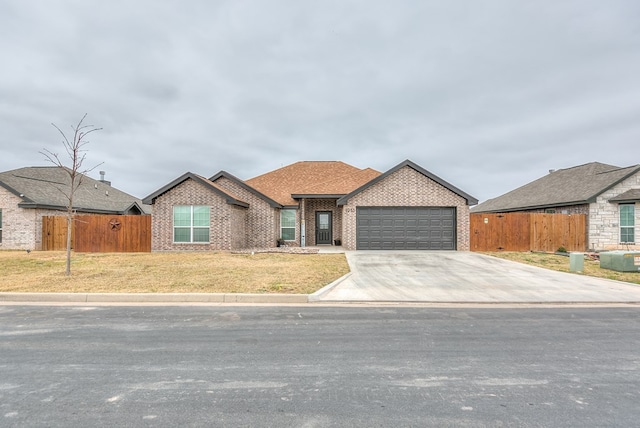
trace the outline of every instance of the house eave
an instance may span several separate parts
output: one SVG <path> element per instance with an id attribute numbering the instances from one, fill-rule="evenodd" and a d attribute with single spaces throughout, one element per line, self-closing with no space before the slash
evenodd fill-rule
<path id="1" fill-rule="evenodd" d="M 293 194 L 290 196 L 294 199 L 337 199 L 341 198 L 345 196 L 345 194 Z"/>
<path id="2" fill-rule="evenodd" d="M 29 203 L 19 203 L 18 206 L 19 208 L 28 209 L 38 209 L 58 211 L 67 211 L 68 207 L 64 206 L 43 204 Z M 95 214 L 107 214 L 120 215 L 124 214 L 127 210 L 114 210 L 102 209 L 79 207 L 72 207 L 74 212 L 90 213 Z"/>
<path id="3" fill-rule="evenodd" d="M 497 213 L 518 212 L 535 210 L 540 209 L 547 209 L 567 206 L 586 205 L 591 202 L 587 200 L 582 201 L 562 202 L 556 203 L 535 205 L 523 207 L 509 207 L 496 209 L 480 210 L 473 210 L 470 212 L 474 214 L 483 213 Z"/>
<path id="4" fill-rule="evenodd" d="M 226 201 L 229 204 L 239 206 L 245 208 L 249 208 L 250 204 L 243 201 L 241 201 L 231 198 L 227 198 Z"/>
<path id="5" fill-rule="evenodd" d="M 610 203 L 619 204 L 631 204 L 635 203 L 640 202 L 640 199 L 636 198 L 632 198 L 634 199 L 625 199 L 609 200 Z"/>

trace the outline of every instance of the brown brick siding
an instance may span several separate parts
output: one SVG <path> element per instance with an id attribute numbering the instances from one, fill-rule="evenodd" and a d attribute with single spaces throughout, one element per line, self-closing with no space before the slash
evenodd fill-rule
<path id="1" fill-rule="evenodd" d="M 235 182 L 224 177 L 221 177 L 214 182 L 250 205 L 246 214 L 246 219 L 244 227 L 237 229 L 238 234 L 242 233 L 246 238 L 246 248 L 267 248 L 274 247 L 279 236 L 279 225 L 280 217 L 279 210 L 272 207 L 263 199 L 239 185 Z"/>
<path id="2" fill-rule="evenodd" d="M 456 207 L 457 227 L 457 250 L 469 251 L 469 209 L 465 199 L 411 168 L 407 166 L 393 173 L 381 181 L 368 188 L 351 198 L 343 208 L 342 244 L 346 250 L 356 250 L 356 207 L 361 206 L 427 206 Z"/>
<path id="3" fill-rule="evenodd" d="M 190 179 L 188 179 L 157 198 L 154 204 L 152 220 L 152 251 L 193 251 L 216 250 L 232 250 L 246 247 L 246 234 L 237 232 L 246 222 L 246 209 L 228 204 L 223 197 L 205 186 Z M 177 205 L 201 205 L 210 207 L 210 243 L 206 244 L 173 243 L 173 208 Z"/>
<path id="4" fill-rule="evenodd" d="M 316 228 L 316 212 L 321 211 L 328 211 L 332 212 L 332 242 L 336 239 L 341 239 L 342 233 L 342 208 L 336 205 L 336 199 L 305 199 L 304 204 L 305 230 L 306 234 L 306 246 L 316 246 L 316 240 L 315 232 Z"/>

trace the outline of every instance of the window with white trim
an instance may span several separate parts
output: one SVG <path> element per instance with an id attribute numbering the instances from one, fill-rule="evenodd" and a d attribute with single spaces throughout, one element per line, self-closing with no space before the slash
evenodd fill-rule
<path id="1" fill-rule="evenodd" d="M 206 206 L 173 206 L 173 239 L 174 243 L 210 243 L 210 207 Z"/>
<path id="2" fill-rule="evenodd" d="M 280 212 L 281 216 L 280 221 L 281 232 L 280 235 L 281 239 L 287 241 L 291 241 L 295 240 L 296 218 L 296 209 L 282 209 Z"/>
<path id="3" fill-rule="evenodd" d="M 635 241 L 634 231 L 635 227 L 635 206 L 631 204 L 626 205 L 622 204 L 619 206 L 620 218 L 620 243 L 634 243 Z"/>

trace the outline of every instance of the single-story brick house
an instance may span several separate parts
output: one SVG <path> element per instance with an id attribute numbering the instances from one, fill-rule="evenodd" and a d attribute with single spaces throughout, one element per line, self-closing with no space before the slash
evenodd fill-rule
<path id="1" fill-rule="evenodd" d="M 486 201 L 474 207 L 471 211 L 475 213 L 492 213 L 525 212 L 579 214 L 587 214 L 587 236 L 588 248 L 593 251 L 622 249 L 640 250 L 639 234 L 640 214 L 640 164 L 623 168 L 596 162 L 564 169 L 552 170 L 547 175 L 498 197 Z"/>
<path id="2" fill-rule="evenodd" d="M 42 217 L 66 215 L 68 203 L 67 195 L 70 185 L 70 178 L 68 172 L 59 167 L 50 166 L 48 167 L 26 167 L 0 173 L 0 249 L 21 249 L 38 250 L 42 249 Z M 74 195 L 74 209 L 77 214 L 98 214 L 129 215 L 150 214 L 151 207 L 144 206 L 141 200 L 111 186 L 109 181 L 93 179 L 85 175 Z"/>
<path id="3" fill-rule="evenodd" d="M 384 173 L 368 168 L 362 169 L 337 161 L 301 161 L 244 181 L 222 170 L 208 179 L 189 171 L 143 199 L 143 203 L 153 205 L 152 226 L 152 251 L 199 250 L 228 250 L 275 247 L 279 241 L 291 246 L 341 245 L 346 249 L 406 249 L 469 250 L 469 206 L 478 203 L 476 199 L 407 159 Z"/>

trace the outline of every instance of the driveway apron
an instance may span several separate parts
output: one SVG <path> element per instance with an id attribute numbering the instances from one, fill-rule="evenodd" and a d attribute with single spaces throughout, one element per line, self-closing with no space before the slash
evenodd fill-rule
<path id="1" fill-rule="evenodd" d="M 439 251 L 352 251 L 346 253 L 351 273 L 314 294 L 310 300 L 329 301 L 394 301 L 466 303 L 480 302 L 487 303 L 635 303 L 640 302 L 640 285 L 585 276 L 578 274 L 558 272 L 470 252 Z"/>

